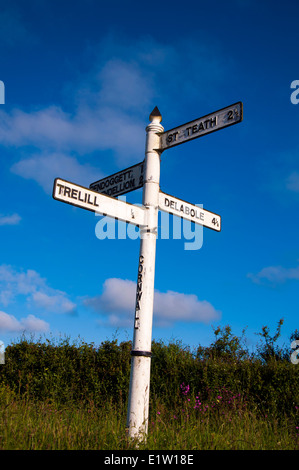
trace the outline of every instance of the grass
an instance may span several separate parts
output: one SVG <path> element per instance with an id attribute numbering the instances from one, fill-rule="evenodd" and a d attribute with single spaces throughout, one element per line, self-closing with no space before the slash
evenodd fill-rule
<path id="1" fill-rule="evenodd" d="M 152 420 L 150 429 L 152 433 L 149 442 L 153 449 L 163 449 L 164 444 L 166 449 L 201 450 L 294 450 L 299 448 L 299 428 L 295 426 L 296 420 L 284 416 L 279 418 L 261 414 L 258 409 L 254 410 L 248 408 L 246 401 L 241 395 L 235 396 L 225 389 L 221 389 L 215 400 L 200 401 L 199 395 L 193 397 L 186 394 L 181 408 L 174 414 L 161 407 L 161 411 L 157 411 L 155 420 Z"/>
<path id="2" fill-rule="evenodd" d="M 11 399 L 8 392 L 6 399 L 7 403 L 1 404 L 0 421 L 0 450 L 78 450 L 117 449 L 125 447 L 124 418 L 124 409 L 119 415 L 113 406 L 107 405 L 99 409 L 91 403 L 89 407 L 84 405 L 63 406 L 48 402 L 34 402 L 23 399 Z"/>
<path id="3" fill-rule="evenodd" d="M 138 448 L 152 450 L 299 450 L 299 432 L 293 419 L 259 416 L 259 412 L 249 411 L 240 397 L 233 404 L 224 399 L 208 402 L 195 408 L 199 400 L 186 395 L 182 402 L 182 409 L 171 410 L 158 402 L 150 414 L 148 440 Z M 126 405 L 120 404 L 106 403 L 100 408 L 92 402 L 67 405 L 59 405 L 49 402 L 34 402 L 25 398 L 19 398 L 6 387 L 2 387 L 0 395 L 0 450 L 127 450 L 135 447 L 127 440 L 125 431 L 126 415 Z"/>

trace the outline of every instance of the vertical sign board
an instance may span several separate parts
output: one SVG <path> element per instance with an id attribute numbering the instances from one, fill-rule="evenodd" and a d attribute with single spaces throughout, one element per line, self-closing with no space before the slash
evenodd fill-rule
<path id="1" fill-rule="evenodd" d="M 144 161 L 138 164 L 121 171 L 110 176 L 102 179 L 90 184 L 89 188 L 100 193 L 116 197 L 134 190 L 141 188 L 143 185 Z"/>

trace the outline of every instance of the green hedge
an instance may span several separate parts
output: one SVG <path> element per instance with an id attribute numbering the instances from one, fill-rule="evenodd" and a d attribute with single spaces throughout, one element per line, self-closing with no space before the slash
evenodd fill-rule
<path id="1" fill-rule="evenodd" d="M 192 351 L 178 342 L 166 343 L 154 341 L 152 345 L 151 392 L 152 405 L 158 401 L 168 407 L 176 407 L 182 398 L 181 383 L 189 385 L 190 396 L 200 395 L 202 399 L 216 397 L 220 390 L 225 390 L 232 394 L 240 394 L 252 409 L 275 414 L 292 414 L 299 405 L 299 364 L 292 364 L 290 360 L 291 351 L 278 350 L 274 344 L 269 349 L 269 341 L 254 354 L 249 354 L 242 344 L 242 339 L 232 335 L 230 327 L 215 330 L 215 342 L 208 348 L 198 347 L 197 351 Z M 109 401 L 126 403 L 129 387 L 131 342 L 106 341 L 97 346 L 80 341 L 72 343 L 67 339 L 57 341 L 46 339 L 42 341 L 22 337 L 18 342 L 8 346 L 5 351 L 5 364 L 0 366 L 0 384 L 7 385 L 16 395 L 32 400 L 51 400 L 62 404 L 93 401 L 98 407 Z"/>

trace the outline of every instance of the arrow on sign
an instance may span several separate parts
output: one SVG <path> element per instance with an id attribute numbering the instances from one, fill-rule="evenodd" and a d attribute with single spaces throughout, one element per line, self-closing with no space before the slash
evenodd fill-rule
<path id="1" fill-rule="evenodd" d="M 90 184 L 89 188 L 102 194 L 107 194 L 107 195 L 116 197 L 134 190 L 141 188 L 143 185 L 144 161 L 119 172 L 109 176 Z"/>
<path id="2" fill-rule="evenodd" d="M 242 121 L 243 117 L 243 106 L 241 101 L 219 110 L 178 127 L 165 132 L 161 133 L 161 139 L 160 143 L 162 151 L 167 149 L 194 139 L 229 126 L 236 124 Z"/>
<path id="3" fill-rule="evenodd" d="M 203 209 L 195 205 L 191 204 L 187 202 L 164 193 L 160 191 L 159 196 L 159 209 L 161 210 L 183 218 L 204 226 L 219 232 L 221 231 L 221 218 L 219 215 Z"/>
<path id="4" fill-rule="evenodd" d="M 106 195 L 100 194 L 87 188 L 78 185 L 58 178 L 56 178 L 54 182 L 53 193 L 53 198 L 60 201 L 95 212 L 129 223 L 139 226 L 145 226 L 145 209 L 125 202 Z"/>

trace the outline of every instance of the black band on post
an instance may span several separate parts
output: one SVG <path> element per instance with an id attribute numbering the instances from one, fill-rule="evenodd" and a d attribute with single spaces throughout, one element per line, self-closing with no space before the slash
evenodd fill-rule
<path id="1" fill-rule="evenodd" d="M 152 353 L 148 351 L 132 350 L 131 352 L 131 356 L 136 356 L 151 357 L 152 355 Z"/>

